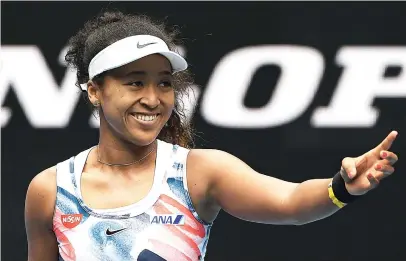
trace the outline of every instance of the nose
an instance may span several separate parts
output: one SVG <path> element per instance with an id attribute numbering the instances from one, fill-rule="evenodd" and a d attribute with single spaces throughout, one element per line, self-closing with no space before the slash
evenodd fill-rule
<path id="1" fill-rule="evenodd" d="M 140 103 L 145 106 L 152 109 L 156 108 L 160 103 L 159 94 L 156 88 L 151 84 L 143 88 L 142 94 L 142 98 L 140 99 Z"/>

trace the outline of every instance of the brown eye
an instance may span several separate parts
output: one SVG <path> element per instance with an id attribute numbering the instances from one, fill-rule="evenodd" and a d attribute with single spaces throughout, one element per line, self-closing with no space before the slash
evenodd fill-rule
<path id="1" fill-rule="evenodd" d="M 128 85 L 136 87 L 142 87 L 143 86 L 143 82 L 141 81 L 133 81 L 135 82 L 131 82 L 126 85 Z"/>
<path id="2" fill-rule="evenodd" d="M 160 87 L 167 88 L 171 88 L 172 87 L 172 83 L 169 81 L 162 81 L 159 85 Z"/>

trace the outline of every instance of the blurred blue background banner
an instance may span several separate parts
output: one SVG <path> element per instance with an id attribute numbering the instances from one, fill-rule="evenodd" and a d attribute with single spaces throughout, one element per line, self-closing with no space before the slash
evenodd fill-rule
<path id="1" fill-rule="evenodd" d="M 405 220 L 404 187 L 406 183 L 405 164 L 402 160 L 402 151 L 405 146 L 406 76 L 404 72 L 406 64 L 405 3 L 351 2 L 304 3 L 300 2 L 131 2 L 116 3 L 101 2 L 1 2 L 1 55 L 0 86 L 2 138 L 2 261 L 18 261 L 27 259 L 24 223 L 24 201 L 28 183 L 38 172 L 98 143 L 97 123 L 75 86 L 75 71 L 67 68 L 63 60 L 68 40 L 86 21 L 106 9 L 119 9 L 125 12 L 147 14 L 181 30 L 184 42 L 178 49 L 186 57 L 195 76 L 194 95 L 188 100 L 190 117 L 198 133 L 197 147 L 221 149 L 232 153 L 260 172 L 297 183 L 310 178 L 332 177 L 340 167 L 342 157 L 359 155 L 378 144 L 393 128 L 401 134 L 392 149 L 401 157 L 394 176 L 383 182 L 379 189 L 327 219 L 303 226 L 276 226 L 248 223 L 221 212 L 213 227 L 206 260 L 314 260 L 406 260 L 404 244 Z"/>

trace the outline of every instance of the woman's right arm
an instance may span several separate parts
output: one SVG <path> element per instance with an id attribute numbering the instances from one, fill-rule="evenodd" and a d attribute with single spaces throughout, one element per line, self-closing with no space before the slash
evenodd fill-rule
<path id="1" fill-rule="evenodd" d="M 52 229 L 54 208 L 55 207 L 56 193 L 56 168 L 53 167 L 43 171 L 34 177 L 29 186 L 27 192 L 25 206 L 25 223 L 28 245 L 28 261 L 54 261 L 58 260 L 58 249 L 56 237 Z"/>

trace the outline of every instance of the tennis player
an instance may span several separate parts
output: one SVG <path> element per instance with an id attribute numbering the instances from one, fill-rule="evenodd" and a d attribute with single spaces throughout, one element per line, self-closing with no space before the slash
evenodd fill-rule
<path id="1" fill-rule="evenodd" d="M 342 160 L 342 166 L 337 166 L 337 174 L 332 173 L 330 179 L 314 179 L 299 183 L 288 182 L 258 173 L 233 155 L 219 150 L 193 148 L 193 130 L 187 123 L 181 97 L 188 92 L 191 78 L 187 70 L 188 64 L 175 50 L 177 35 L 147 17 L 128 15 L 118 12 L 105 12 L 87 23 L 70 41 L 70 47 L 65 60 L 77 70 L 77 83 L 100 116 L 99 142 L 74 156 L 43 171 L 34 177 L 29 186 L 26 199 L 25 214 L 29 261 L 94 261 L 98 260 L 121 261 L 133 260 L 142 261 L 169 261 L 204 260 L 212 224 L 221 209 L 240 219 L 267 224 L 301 225 L 325 218 L 331 215 L 376 187 L 380 181 L 394 172 L 393 164 L 398 160 L 398 156 L 389 150 L 398 133 L 393 130 L 378 146 L 358 157 L 347 157 Z M 307 166 L 316 170 L 318 166 Z M 308 165 L 318 165 L 316 161 Z"/>

